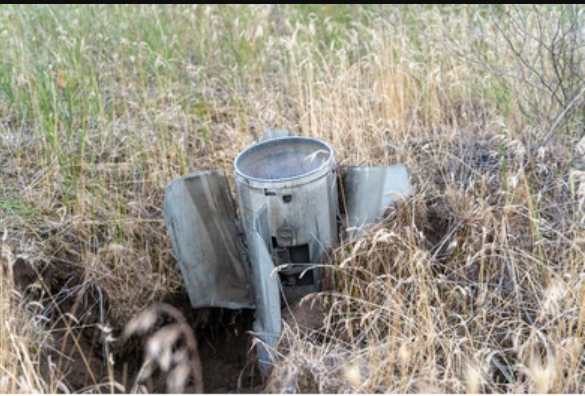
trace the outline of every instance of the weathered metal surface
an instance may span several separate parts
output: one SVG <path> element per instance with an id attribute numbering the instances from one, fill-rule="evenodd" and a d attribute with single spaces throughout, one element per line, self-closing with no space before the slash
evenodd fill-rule
<path id="1" fill-rule="evenodd" d="M 254 298 L 248 266 L 241 258 L 242 246 L 236 229 L 234 208 L 226 176 L 224 170 L 214 170 L 196 173 L 170 182 L 165 195 L 164 215 L 166 225 L 193 308 L 220 307 L 235 309 L 254 307 Z"/>
<path id="2" fill-rule="evenodd" d="M 220 170 L 201 172 L 176 180 L 169 185 L 165 198 L 165 221 L 193 307 L 256 308 L 254 330 L 259 338 L 258 353 L 262 375 L 269 376 L 282 327 L 281 307 L 297 301 L 305 295 L 320 290 L 322 283 L 319 263 L 328 250 L 339 242 L 339 210 L 337 178 L 334 153 L 330 146 L 316 139 L 296 137 L 286 130 L 270 129 L 264 133 L 260 142 L 241 153 L 234 162 L 234 174 L 242 227 L 246 237 L 248 265 L 236 226 L 234 209 L 225 173 Z M 346 205 L 347 225 L 353 235 L 381 218 L 388 207 L 399 197 L 410 194 L 409 175 L 404 164 L 386 167 L 348 167 L 343 191 Z"/>
<path id="3" fill-rule="evenodd" d="M 289 137 L 296 136 L 291 131 L 274 128 L 269 128 L 264 131 L 264 132 L 260 140 L 260 142 L 262 142 L 278 138 Z"/>
<path id="4" fill-rule="evenodd" d="M 270 235 L 268 220 L 268 211 L 265 204 L 256 213 L 254 217 L 254 236 L 253 243 L 255 247 L 256 257 L 252 264 L 253 277 L 256 294 L 255 298 L 256 304 L 256 319 L 254 325 L 254 330 L 257 334 L 260 341 L 257 345 L 259 364 L 262 373 L 266 378 L 271 372 L 274 351 L 278 345 L 279 337 L 282 329 L 281 316 L 280 283 L 278 272 L 276 271 L 269 251 Z"/>
<path id="5" fill-rule="evenodd" d="M 380 220 L 386 210 L 397 198 L 410 195 L 410 180 L 408 171 L 405 165 L 399 163 L 398 165 L 378 167 L 357 167 L 353 166 L 347 167 L 347 171 L 344 188 L 348 227 L 359 230 Z"/>
<path id="6" fill-rule="evenodd" d="M 275 264 L 291 264 L 320 263 L 325 252 L 339 241 L 337 218 L 338 213 L 337 182 L 333 150 L 327 144 L 315 139 L 296 137 L 289 137 L 267 141 L 253 146 L 239 155 L 235 162 L 234 177 L 243 226 L 248 240 L 253 240 L 252 232 L 255 212 L 265 205 L 267 209 L 269 237 L 269 251 Z M 299 286 L 308 291 L 319 291 L 321 284 L 320 270 L 317 266 L 305 279 L 300 279 L 300 272 L 287 274 L 283 271 L 283 292 L 287 302 L 292 303 L 299 298 Z M 258 255 L 253 245 L 249 245 L 249 255 L 253 264 Z"/>

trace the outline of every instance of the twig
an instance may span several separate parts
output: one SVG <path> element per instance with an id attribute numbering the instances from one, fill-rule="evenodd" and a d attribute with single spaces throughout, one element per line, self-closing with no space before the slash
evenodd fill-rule
<path id="1" fill-rule="evenodd" d="M 557 117 L 555 121 L 550 129 L 546 134 L 539 144 L 537 144 L 536 149 L 537 150 L 546 144 L 551 139 L 554 134 L 559 123 L 572 108 L 576 105 L 578 101 L 585 93 L 585 87 L 579 93 L 565 109 Z"/>

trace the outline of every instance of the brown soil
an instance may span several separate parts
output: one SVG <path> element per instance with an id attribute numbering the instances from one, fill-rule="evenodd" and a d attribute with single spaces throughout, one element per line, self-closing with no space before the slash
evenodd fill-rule
<path id="1" fill-rule="evenodd" d="M 256 364 L 251 334 L 254 317 L 254 313 L 250 310 L 204 309 L 196 310 L 192 309 L 186 295 L 182 295 L 169 302 L 176 308 L 180 309 L 196 332 L 202 365 L 205 393 L 259 393 L 262 388 L 262 379 Z"/>
<path id="2" fill-rule="evenodd" d="M 143 348 L 147 337 L 133 337 L 123 345 L 116 341 L 108 345 L 115 362 L 113 372 L 109 373 L 106 359 L 108 351 L 104 347 L 103 339 L 106 335 L 100 329 L 105 322 L 112 328 L 110 334 L 119 339 L 125 323 L 108 323 L 103 320 L 108 301 L 91 287 L 74 292 L 64 291 L 73 286 L 78 287 L 82 282 L 70 273 L 55 277 L 55 268 L 41 272 L 23 259 L 17 259 L 13 273 L 17 290 L 29 299 L 38 299 L 50 313 L 48 328 L 52 329 L 50 338 L 46 344 L 41 357 L 41 372 L 49 384 L 52 378 L 63 384 L 57 392 L 72 392 L 79 391 L 108 382 L 111 375 L 130 392 L 143 361 Z M 237 311 L 217 309 L 193 310 L 186 295 L 178 295 L 167 302 L 182 312 L 197 336 L 206 393 L 259 393 L 264 385 L 256 364 L 251 335 L 254 311 Z M 151 393 L 166 393 L 166 375 L 155 372 L 151 379 L 144 384 Z M 30 285 L 41 284 L 53 294 L 53 299 L 33 291 L 38 289 Z M 166 325 L 162 317 L 155 327 L 155 331 Z M 110 393 L 113 388 L 106 386 L 101 388 L 101 392 Z M 194 389 L 192 383 L 185 389 L 186 393 L 193 393 Z M 56 278 L 63 279 L 63 282 L 55 282 Z"/>

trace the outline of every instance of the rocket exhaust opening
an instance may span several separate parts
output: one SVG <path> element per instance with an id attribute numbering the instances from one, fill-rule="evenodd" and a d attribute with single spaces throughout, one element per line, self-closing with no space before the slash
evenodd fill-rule
<path id="1" fill-rule="evenodd" d="M 299 178 L 311 174 L 328 165 L 333 159 L 333 152 L 330 146 L 325 143 L 315 139 L 296 137 L 288 137 L 266 141 L 255 145 L 242 152 L 235 160 L 235 171 L 245 178 L 253 179 L 259 181 L 281 181 Z"/>

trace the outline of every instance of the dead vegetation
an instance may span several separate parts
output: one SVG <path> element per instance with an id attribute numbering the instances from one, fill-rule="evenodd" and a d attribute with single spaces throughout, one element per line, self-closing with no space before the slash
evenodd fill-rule
<path id="1" fill-rule="evenodd" d="M 231 169 L 235 155 L 253 142 L 266 127 L 274 126 L 330 142 L 341 164 L 386 164 L 406 162 L 412 174 L 416 194 L 390 210 L 386 221 L 358 240 L 346 241 L 325 263 L 330 287 L 318 298 L 320 307 L 298 308 L 303 320 L 287 322 L 276 371 L 264 387 L 269 392 L 544 392 L 583 393 L 583 376 L 585 201 L 582 70 L 583 44 L 582 6 L 332 6 L 328 5 L 150 6 L 32 6 L 0 7 L 0 245 L 0 392 L 119 392 L 143 389 L 134 385 L 144 357 L 138 340 L 120 346 L 118 338 L 128 320 L 157 301 L 172 302 L 199 337 L 203 380 L 228 366 L 213 359 L 215 355 L 232 364 L 221 390 L 258 391 L 246 333 L 248 313 L 193 313 L 189 308 L 161 218 L 165 184 L 182 174 L 205 169 Z M 178 360 L 176 379 L 187 379 L 187 360 Z M 149 353 L 168 369 L 168 352 Z M 189 338 L 184 322 L 176 327 L 166 331 Z M 221 341 L 239 351 L 233 355 L 218 347 Z M 305 311 L 324 313 L 306 322 Z"/>
<path id="2" fill-rule="evenodd" d="M 124 330 L 124 340 L 135 334 L 141 335 L 152 331 L 156 324 L 159 315 L 168 316 L 175 322 L 156 331 L 149 339 L 145 347 L 144 362 L 136 380 L 136 387 L 149 380 L 155 370 L 160 369 L 167 376 L 167 392 L 174 394 L 184 392 L 190 377 L 194 382 L 194 392 L 200 394 L 204 393 L 202 371 L 198 344 L 195 334 L 179 310 L 169 305 L 161 304 L 146 309 L 130 321 Z"/>
<path id="3" fill-rule="evenodd" d="M 335 254 L 334 265 L 330 267 L 335 293 L 325 293 L 329 300 L 329 325 L 320 335 L 329 341 L 319 343 L 314 336 L 300 337 L 293 333 L 285 335 L 293 345 L 273 376 L 277 380 L 270 390 L 277 392 L 292 388 L 324 393 L 349 392 L 425 392 L 430 387 L 446 392 L 515 392 L 521 389 L 531 392 L 580 392 L 583 377 L 579 371 L 582 356 L 580 316 L 581 290 L 581 247 L 564 238 L 564 233 L 576 225 L 565 223 L 566 217 L 554 217 L 548 222 L 534 224 L 534 218 L 527 210 L 525 203 L 530 194 L 507 195 L 490 202 L 486 181 L 490 174 L 475 175 L 472 188 L 447 189 L 438 197 L 415 197 L 392 210 L 386 223 L 371 230 L 369 235 L 340 248 Z M 543 199 L 558 202 L 554 189 L 542 190 Z M 541 237 L 536 241 L 531 229 Z"/>

